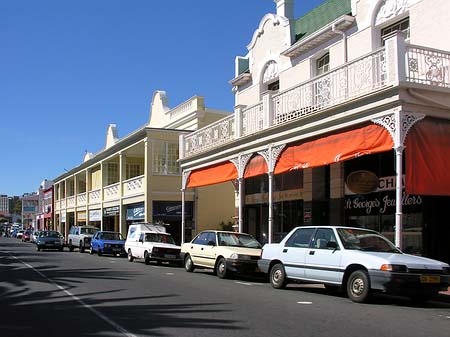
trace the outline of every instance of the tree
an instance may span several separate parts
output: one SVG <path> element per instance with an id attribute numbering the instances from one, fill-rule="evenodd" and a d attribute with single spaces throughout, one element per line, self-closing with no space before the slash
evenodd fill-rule
<path id="1" fill-rule="evenodd" d="M 14 205 L 13 209 L 13 213 L 16 214 L 22 215 L 22 200 L 20 199 L 16 199 Z"/>

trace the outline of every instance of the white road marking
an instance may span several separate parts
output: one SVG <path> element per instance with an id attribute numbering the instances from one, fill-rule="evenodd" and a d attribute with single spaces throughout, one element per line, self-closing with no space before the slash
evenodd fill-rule
<path id="1" fill-rule="evenodd" d="M 301 301 L 297 302 L 297 304 L 301 304 L 308 305 L 312 304 L 312 302 L 306 301 Z"/>
<path id="2" fill-rule="evenodd" d="M 137 337 L 137 336 L 129 332 L 118 324 L 113 321 L 86 303 L 78 297 L 70 292 L 42 273 L 29 264 L 23 261 L 14 255 L 10 255 L 15 259 L 34 271 L 42 277 L 48 281 L 74 300 L 80 303 L 84 307 L 89 310 L 93 313 L 98 317 L 103 320 L 125 336 L 130 337 Z"/>
<path id="3" fill-rule="evenodd" d="M 166 275 L 171 275 L 169 276 L 174 275 L 175 275 L 175 274 L 171 272 L 167 272 L 169 273 L 166 273 Z"/>
<path id="4" fill-rule="evenodd" d="M 247 285 L 248 286 L 252 286 L 253 284 L 252 283 L 248 283 L 244 282 L 235 281 L 236 284 Z"/>

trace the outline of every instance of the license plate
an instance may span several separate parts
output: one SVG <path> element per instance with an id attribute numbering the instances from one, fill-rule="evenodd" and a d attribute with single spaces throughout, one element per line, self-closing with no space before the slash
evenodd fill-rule
<path id="1" fill-rule="evenodd" d="M 170 259 L 175 259 L 176 257 L 176 255 L 169 254 L 165 254 L 164 257 Z"/>
<path id="2" fill-rule="evenodd" d="M 440 276 L 436 275 L 421 275 L 420 278 L 420 282 L 423 283 L 440 283 Z"/>

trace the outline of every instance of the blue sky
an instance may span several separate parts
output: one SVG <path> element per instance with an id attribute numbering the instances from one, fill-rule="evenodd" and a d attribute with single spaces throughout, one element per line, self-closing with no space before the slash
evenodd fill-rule
<path id="1" fill-rule="evenodd" d="M 107 125 L 115 122 L 120 138 L 143 126 L 149 119 L 150 101 L 155 90 L 164 90 L 168 93 L 170 107 L 174 107 L 195 95 L 205 96 L 206 107 L 233 111 L 234 99 L 229 82 L 234 76 L 234 60 L 236 55 L 245 55 L 254 31 L 265 14 L 277 12 L 273 0 L 230 0 L 222 1 L 200 0 L 176 0 L 172 1 L 138 0 L 1 0 L 0 5 L 0 135 L 1 142 L 0 194 L 19 195 L 37 190 L 41 181 L 54 178 L 81 163 L 85 150 L 95 153 L 104 148 Z M 296 18 L 325 1 L 323 0 L 297 0 L 295 6 Z"/>

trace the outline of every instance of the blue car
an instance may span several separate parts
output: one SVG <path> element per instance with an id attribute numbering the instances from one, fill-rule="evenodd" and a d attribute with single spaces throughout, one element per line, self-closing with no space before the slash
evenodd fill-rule
<path id="1" fill-rule="evenodd" d="M 95 251 L 100 256 L 103 254 L 121 255 L 125 256 L 125 248 L 124 250 L 125 240 L 121 233 L 112 231 L 97 231 L 94 235 L 91 241 L 90 254 L 93 254 Z"/>

